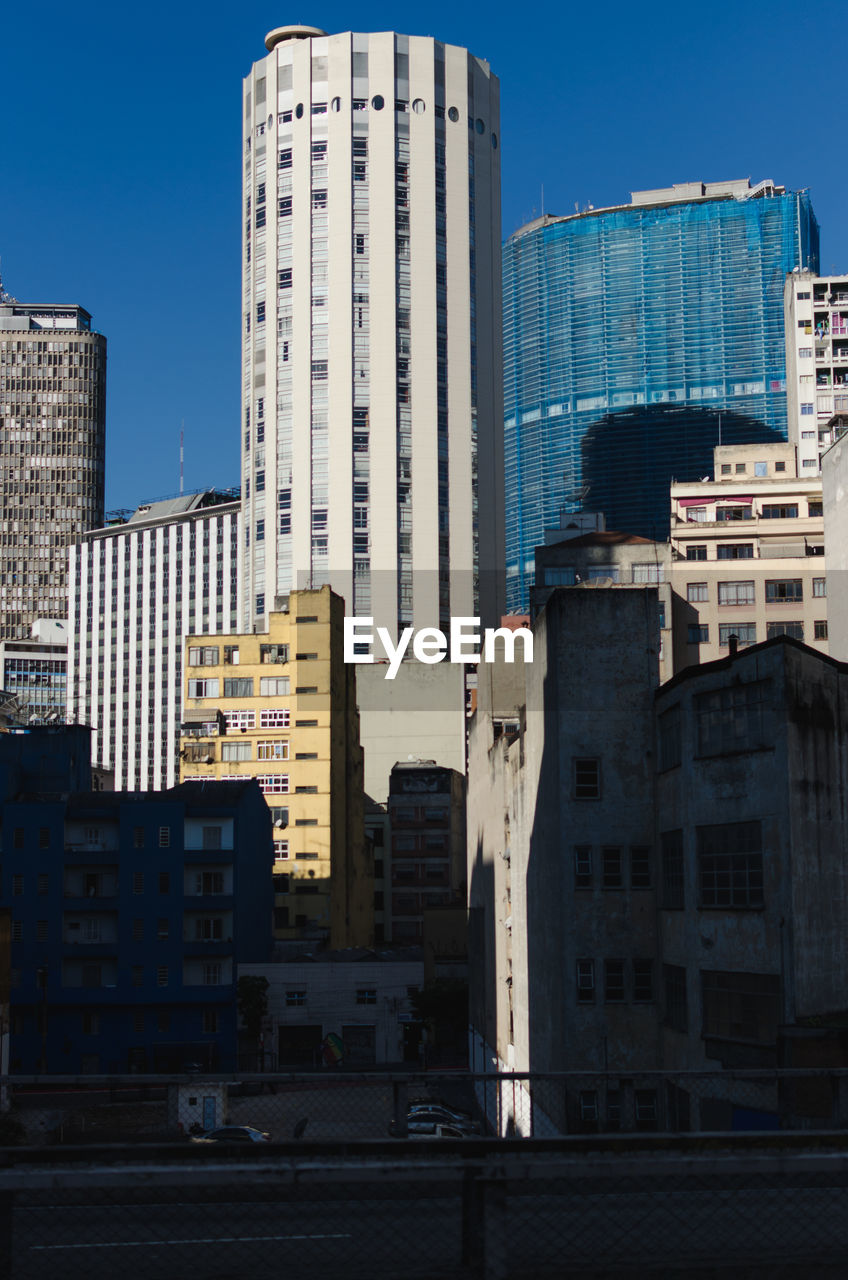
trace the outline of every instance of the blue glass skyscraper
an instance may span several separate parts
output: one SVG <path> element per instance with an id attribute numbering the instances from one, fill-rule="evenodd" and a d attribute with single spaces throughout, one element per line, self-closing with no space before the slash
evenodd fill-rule
<path id="1" fill-rule="evenodd" d="M 668 480 L 700 478 L 721 432 L 725 442 L 787 437 L 783 304 L 784 278 L 796 267 L 818 271 L 818 227 L 807 193 L 744 180 L 717 184 L 688 183 L 662 190 L 634 193 L 631 205 L 535 220 L 512 235 L 504 245 L 504 331 L 507 596 L 510 609 L 525 608 L 532 579 L 534 548 L 544 541 L 544 530 L 559 524 L 561 510 L 605 510 L 608 526 L 659 538 L 668 534 Z"/>

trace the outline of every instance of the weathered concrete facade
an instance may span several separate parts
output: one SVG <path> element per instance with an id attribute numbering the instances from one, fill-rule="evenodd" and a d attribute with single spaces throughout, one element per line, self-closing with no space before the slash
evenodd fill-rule
<path id="1" fill-rule="evenodd" d="M 651 701 L 657 684 L 659 621 L 656 589 L 640 591 L 556 591 L 536 620 L 535 662 L 525 668 L 526 700 L 517 715 L 498 715 L 497 671 L 480 684 L 480 704 L 471 728 L 468 821 L 472 965 L 473 1066 L 479 1070 L 493 1058 L 505 1069 L 540 1071 L 646 1067 L 656 1062 L 656 1014 L 652 990 L 656 908 L 650 874 L 645 875 L 644 856 L 653 842 Z M 515 699 L 516 667 L 506 667 L 506 704 Z M 588 635 L 604 635 L 604 644 L 587 643 Z"/>
<path id="2" fill-rule="evenodd" d="M 839 1031 L 848 1009 L 848 874 L 843 853 L 848 839 L 848 667 L 784 635 L 683 672 L 661 687 L 657 685 L 657 593 L 646 589 L 555 590 L 536 620 L 535 663 L 522 669 L 524 700 L 516 667 L 494 666 L 481 681 L 469 748 L 468 817 L 472 1065 L 476 1070 L 608 1072 L 608 1080 L 657 1069 L 719 1071 L 805 1063 L 840 1066 L 845 1058 Z M 655 1107 L 674 1107 L 679 1127 L 730 1128 L 756 1114 L 768 1125 L 779 1113 L 775 1091 L 748 1082 L 743 1100 L 727 1085 L 654 1095 Z M 526 1133 L 526 1095 L 520 1086 L 500 1095 L 500 1124 Z M 541 1105 L 536 1084 L 535 1133 L 542 1110 L 554 1129 L 572 1129 L 579 1122 L 553 1097 Z M 597 1122 L 617 1127 L 620 1106 L 593 1092 Z"/>

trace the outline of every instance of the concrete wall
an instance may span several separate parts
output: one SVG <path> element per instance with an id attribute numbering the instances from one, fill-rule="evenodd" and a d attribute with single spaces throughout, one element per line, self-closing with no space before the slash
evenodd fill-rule
<path id="1" fill-rule="evenodd" d="M 842 440 L 831 446 L 823 455 L 821 460 L 822 476 L 825 544 L 827 549 L 827 593 L 829 636 L 829 653 L 840 661 L 848 661 L 848 441 Z"/>

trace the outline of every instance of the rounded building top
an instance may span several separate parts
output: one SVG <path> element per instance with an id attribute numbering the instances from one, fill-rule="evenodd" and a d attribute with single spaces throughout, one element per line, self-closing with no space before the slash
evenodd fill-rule
<path id="1" fill-rule="evenodd" d="M 315 27 L 296 24 L 275 28 L 266 35 L 265 40 L 266 49 L 270 52 L 278 45 L 289 40 L 298 40 L 324 36 L 329 34 L 322 29 Z"/>

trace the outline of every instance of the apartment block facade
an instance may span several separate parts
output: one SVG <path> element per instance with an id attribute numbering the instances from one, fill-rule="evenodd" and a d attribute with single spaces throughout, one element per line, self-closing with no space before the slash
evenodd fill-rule
<path id="1" fill-rule="evenodd" d="M 632 194 L 630 204 L 535 220 L 511 235 L 504 244 L 505 467 L 507 511 L 507 606 L 512 613 L 526 608 L 534 570 L 534 549 L 557 523 L 560 509 L 604 511 L 609 527 L 660 540 L 667 536 L 666 488 L 671 477 L 704 473 L 715 443 L 787 438 L 787 400 L 782 281 L 795 268 L 818 272 L 818 229 L 807 192 L 790 192 L 770 181 L 685 184 Z"/>
<path id="2" fill-rule="evenodd" d="M 674 671 L 694 663 L 709 661 L 727 652 L 734 634 L 740 647 L 785 634 L 828 653 L 827 587 L 821 478 L 815 473 L 800 474 L 796 465 L 796 450 L 791 444 L 724 446 L 715 449 L 714 478 L 696 483 L 671 485 L 671 580 L 674 598 Z"/>
<path id="3" fill-rule="evenodd" d="M 69 721 L 92 726 L 92 758 L 97 765 L 114 771 L 116 790 L 164 790 L 178 782 L 185 636 L 191 633 L 211 635 L 234 631 L 238 624 L 238 544 L 241 512 L 237 491 L 208 491 L 142 505 L 127 521 L 92 531 L 70 548 L 70 577 L 67 712 Z"/>
<path id="4" fill-rule="evenodd" d="M 840 434 L 839 419 L 848 417 L 848 276 L 821 276 L 809 271 L 794 271 L 786 277 L 784 296 L 788 421 L 789 439 L 797 447 L 799 473 L 804 476 L 819 474 L 821 454 Z"/>
<path id="5" fill-rule="evenodd" d="M 65 619 L 68 611 L 68 547 L 85 532 L 102 524 L 104 509 L 105 449 L 106 337 L 91 329 L 91 315 L 80 306 L 21 304 L 0 291 L 0 446 L 3 456 L 0 514 L 0 639 L 25 640 L 37 618 Z"/>
<path id="6" fill-rule="evenodd" d="M 396 763 L 391 774 L 388 810 L 391 833 L 391 937 L 395 943 L 414 943 L 423 941 L 425 914 L 428 910 L 445 907 L 466 899 L 465 834 L 465 786 L 463 776 L 455 770 L 438 766 L 435 761 L 414 760 Z"/>
<path id="7" fill-rule="evenodd" d="M 192 1063 L 210 1070 L 232 1070 L 237 1066 L 236 967 L 241 962 L 266 960 L 271 952 L 271 819 L 255 784 L 186 785 L 163 792 L 94 792 L 83 786 L 88 759 L 88 729 L 76 726 L 37 729 L 2 735 L 4 856 L 2 901 L 11 911 L 11 1070 L 21 1073 L 185 1071 Z"/>
<path id="8" fill-rule="evenodd" d="M 363 769 L 356 698 L 355 667 L 343 663 L 343 601 L 326 587 L 316 591 L 296 591 L 289 596 L 290 612 L 270 614 L 266 632 L 187 636 L 180 769 L 182 779 L 257 780 L 271 811 L 274 834 L 275 936 L 280 940 L 310 937 L 339 948 L 373 942 L 373 871 L 366 857 L 363 818 Z"/>
<path id="9" fill-rule="evenodd" d="M 266 35 L 267 52 L 244 81 L 243 142 L 243 541 L 240 551 L 244 589 L 242 628 L 266 627 L 268 616 L 291 590 L 329 584 L 346 599 L 349 613 L 373 616 L 394 634 L 399 624 L 442 625 L 449 614 L 498 616 L 503 542 L 502 411 L 498 83 L 486 62 L 451 44 L 389 32 L 328 34 L 312 26 L 287 26 Z"/>

